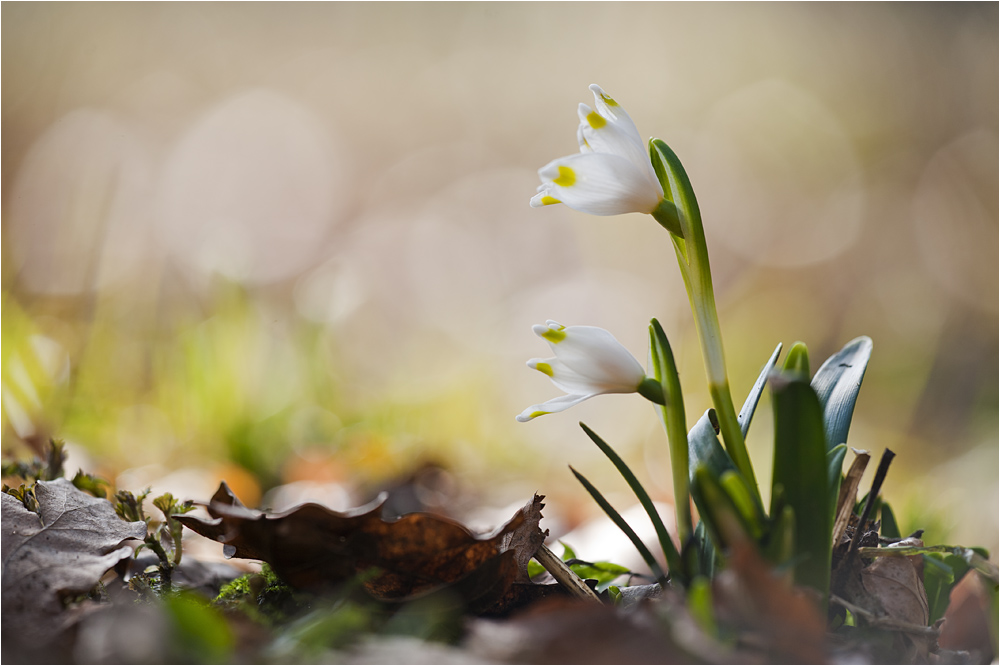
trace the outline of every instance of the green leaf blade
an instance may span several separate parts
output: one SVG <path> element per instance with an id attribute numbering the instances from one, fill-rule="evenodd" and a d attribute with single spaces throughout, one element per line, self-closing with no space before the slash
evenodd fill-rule
<path id="1" fill-rule="evenodd" d="M 671 573 L 676 575 L 682 580 L 686 579 L 683 563 L 678 550 L 671 539 L 667 530 L 651 498 L 632 471 L 620 456 L 597 434 L 584 424 L 580 423 L 581 427 L 590 438 L 613 464 L 630 487 L 651 520 L 667 561 Z"/>
<path id="2" fill-rule="evenodd" d="M 829 590 L 831 559 L 831 536 L 833 517 L 830 510 L 827 451 L 822 408 L 816 394 L 803 377 L 795 373 L 790 375 L 775 375 L 771 380 L 774 412 L 775 432 L 774 464 L 772 482 L 772 515 L 776 513 L 775 498 L 781 495 L 794 512 L 795 557 L 799 562 L 795 570 L 795 582 L 814 587 L 826 596 Z"/>
<path id="3" fill-rule="evenodd" d="M 635 532 L 592 483 L 570 466 L 571 471 L 577 479 L 585 488 L 605 513 L 622 531 L 631 542 L 657 579 L 662 584 L 666 583 L 667 577 L 652 554 Z"/>
<path id="4" fill-rule="evenodd" d="M 811 384 L 823 408 L 823 419 L 828 448 L 847 442 L 847 438 L 857 398 L 873 348 L 872 340 L 866 336 L 861 336 L 849 342 L 838 352 L 825 361 L 812 379 Z"/>
<path id="5" fill-rule="evenodd" d="M 763 366 L 740 411 L 738 416 L 738 420 L 744 437 L 746 437 L 754 414 L 760 398 L 767 382 L 767 379 L 776 364 L 777 360 L 783 345 L 779 343 L 769 359 Z"/>

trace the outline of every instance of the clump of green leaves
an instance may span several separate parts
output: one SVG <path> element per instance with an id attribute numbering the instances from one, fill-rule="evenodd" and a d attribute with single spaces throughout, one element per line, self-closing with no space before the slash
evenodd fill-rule
<path id="1" fill-rule="evenodd" d="M 583 580 L 596 580 L 596 590 L 600 592 L 611 589 L 616 581 L 627 575 L 629 583 L 635 577 L 648 578 L 621 565 L 606 561 L 598 561 L 592 562 L 578 558 L 573 548 L 565 543 L 560 542 L 564 549 L 561 558 L 572 571 Z M 530 578 L 543 574 L 546 569 L 539 563 L 533 559 L 528 562 L 527 571 Z"/>
<path id="2" fill-rule="evenodd" d="M 32 506 L 30 497 L 35 481 L 51 481 L 65 476 L 64 468 L 68 456 L 64 441 L 50 438 L 44 457 L 35 457 L 28 462 L 15 460 L 4 461 L 0 469 L 4 478 L 18 477 L 26 481 L 15 490 L 4 484 L 3 491 L 21 499 L 29 510 L 36 511 Z M 79 489 L 96 497 L 106 498 L 109 483 L 105 480 L 78 470 L 71 482 Z"/>
<path id="3" fill-rule="evenodd" d="M 34 513 L 38 513 L 38 503 L 34 493 L 34 485 L 30 485 L 20 484 L 16 489 L 3 484 L 3 492 L 8 494 L 21 501 L 25 508 Z"/>
<path id="4" fill-rule="evenodd" d="M 158 521 L 145 514 L 144 502 L 151 492 L 148 488 L 137 496 L 127 490 L 121 490 L 116 493 L 114 507 L 116 512 L 122 519 L 130 522 L 141 521 L 147 524 L 147 534 L 141 547 L 146 547 L 156 555 L 159 561 L 156 572 L 150 573 L 144 572 L 130 580 L 130 586 L 140 591 L 150 589 L 168 593 L 171 589 L 173 571 L 180 565 L 183 553 L 182 540 L 183 526 L 173 517 L 191 511 L 194 507 L 191 501 L 179 502 L 169 493 L 165 493 L 152 500 L 153 505 L 162 513 L 164 520 Z"/>
<path id="5" fill-rule="evenodd" d="M 2 473 L 4 477 L 21 477 L 32 484 L 38 480 L 50 481 L 64 476 L 64 467 L 67 456 L 63 440 L 50 439 L 49 445 L 46 449 L 44 459 L 37 457 L 28 462 L 20 461 L 7 461 L 2 464 Z"/>

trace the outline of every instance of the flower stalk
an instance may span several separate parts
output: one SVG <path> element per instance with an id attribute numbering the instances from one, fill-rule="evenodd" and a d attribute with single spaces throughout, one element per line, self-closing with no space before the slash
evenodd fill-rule
<path id="1" fill-rule="evenodd" d="M 651 162 L 663 189 L 665 198 L 674 204 L 675 209 L 660 205 L 652 214 L 662 226 L 672 231 L 671 236 L 683 280 L 688 294 L 705 363 L 710 394 L 717 414 L 725 447 L 736 466 L 748 482 L 758 505 L 762 505 L 759 489 L 733 403 L 730 390 L 716 306 L 707 246 L 697 201 L 686 172 L 674 152 L 660 139 L 652 139 L 649 145 Z M 671 228 L 678 225 L 682 233 L 677 235 Z"/>

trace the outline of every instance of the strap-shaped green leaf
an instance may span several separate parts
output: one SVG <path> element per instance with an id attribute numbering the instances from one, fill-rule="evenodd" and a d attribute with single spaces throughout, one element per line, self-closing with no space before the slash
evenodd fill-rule
<path id="1" fill-rule="evenodd" d="M 888 503 L 884 501 L 883 502 L 879 512 L 881 525 L 880 530 L 882 536 L 892 538 L 901 538 L 902 536 L 893 511 Z"/>
<path id="2" fill-rule="evenodd" d="M 815 392 L 801 375 L 795 373 L 791 375 L 780 374 L 772 376 L 771 383 L 773 400 L 775 437 L 771 516 L 776 514 L 775 498 L 781 495 L 787 505 L 794 509 L 795 525 L 795 557 L 798 562 L 794 576 L 796 583 L 812 586 L 825 596 L 828 592 L 831 562 L 831 534 L 833 517 L 829 507 L 827 448 L 823 426 L 823 411 Z"/>
<path id="3" fill-rule="evenodd" d="M 688 577 L 686 573 L 678 550 L 673 543 L 665 526 L 649 495 L 632 471 L 618 454 L 606 442 L 581 421 L 580 426 L 615 466 L 638 499 L 652 522 L 672 576 L 676 577 L 682 582 L 686 582 Z"/>
<path id="4" fill-rule="evenodd" d="M 697 504 L 704 523 L 716 547 L 723 550 L 737 540 L 749 540 L 749 531 L 743 517 L 732 498 L 716 476 L 705 466 L 700 466 L 695 470 L 692 480 L 692 494 Z"/>
<path id="5" fill-rule="evenodd" d="M 686 544 L 682 551 L 682 557 L 690 570 L 694 570 L 710 579 L 714 577 L 718 554 L 704 521 L 700 519 L 694 531 L 694 538 Z M 694 560 L 694 563 L 689 563 L 689 560 Z"/>
<path id="6" fill-rule="evenodd" d="M 582 484 L 605 513 L 622 531 L 630 540 L 650 569 L 657 580 L 661 585 L 666 583 L 667 577 L 653 555 L 634 531 L 620 514 L 586 478 L 570 466 L 572 472 L 578 480 Z"/>
<path id="7" fill-rule="evenodd" d="M 846 443 L 856 401 L 873 348 L 872 340 L 865 335 L 851 341 L 838 352 L 825 361 L 813 378 L 811 384 L 823 408 L 824 427 L 828 449 L 842 443 Z"/>
<path id="8" fill-rule="evenodd" d="M 736 469 L 735 465 L 730 457 L 723 447 L 718 438 L 719 427 L 714 409 L 708 409 L 691 429 L 688 434 L 689 458 L 689 476 L 693 480 L 696 469 L 700 466 L 704 466 L 711 470 L 716 478 L 720 477 L 726 471 Z"/>
<path id="9" fill-rule="evenodd" d="M 776 363 L 783 345 L 779 342 L 768 361 L 764 364 L 739 413 L 738 418 L 742 433 L 746 437 L 755 411 L 760 398 L 762 394 L 768 378 Z"/>
<path id="10" fill-rule="evenodd" d="M 847 450 L 846 445 L 841 444 L 834 447 L 827 452 L 827 464 L 828 492 L 829 510 L 831 515 L 835 515 L 836 511 L 840 488 L 843 477 L 842 471 L 843 463 Z"/>

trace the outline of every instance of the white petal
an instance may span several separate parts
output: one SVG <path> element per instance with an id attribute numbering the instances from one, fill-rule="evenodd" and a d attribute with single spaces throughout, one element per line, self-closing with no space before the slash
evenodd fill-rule
<path id="1" fill-rule="evenodd" d="M 563 202 L 554 197 L 550 191 L 552 188 L 544 184 L 539 187 L 539 192 L 530 199 L 529 205 L 536 208 Z"/>
<path id="2" fill-rule="evenodd" d="M 567 382 L 586 381 L 601 392 L 633 392 L 645 377 L 645 373 L 641 365 L 611 333 L 598 327 L 582 326 L 572 326 L 565 329 L 565 339 L 555 344 L 550 343 L 560 365 L 565 367 L 569 372 L 557 373 L 557 365 L 552 365 L 553 379 L 565 377 Z"/>
<path id="3" fill-rule="evenodd" d="M 580 125 L 578 129 L 578 141 L 581 146 L 587 146 L 588 150 L 599 153 L 608 153 L 624 157 L 634 164 L 639 172 L 641 172 L 662 199 L 663 192 L 651 163 L 646 146 L 628 115 L 621 109 L 620 114 L 627 122 L 618 119 L 610 112 L 607 104 L 596 91 L 595 96 L 603 106 L 599 106 L 599 112 L 592 111 L 585 103 L 579 106 Z"/>
<path id="4" fill-rule="evenodd" d="M 581 153 L 595 152 L 593 150 L 587 142 L 586 138 L 584 135 L 583 126 L 582 124 L 578 127 L 577 134 L 577 138 Z"/>
<path id="5" fill-rule="evenodd" d="M 554 331 L 558 332 L 564 330 L 566 327 L 553 320 L 546 320 L 545 325 L 532 325 L 532 331 L 537 335 L 544 338 L 546 333 L 550 331 Z"/>
<path id="6" fill-rule="evenodd" d="M 582 212 L 598 215 L 613 215 L 631 212 L 651 213 L 659 204 L 663 194 L 658 185 L 654 183 L 629 160 L 620 156 L 593 152 L 574 155 L 555 160 L 538 171 L 546 190 L 532 198 L 532 205 L 545 205 L 544 197 L 549 197 Z"/>
<path id="7" fill-rule="evenodd" d="M 656 191 L 658 197 L 662 198 L 663 191 L 654 171 L 645 146 L 639 141 L 623 132 L 622 128 L 614 124 L 610 123 L 596 128 L 586 122 L 580 125 L 578 133 L 582 140 L 587 145 L 590 152 L 615 155 L 626 159 L 634 165 L 637 173 L 641 174 L 646 180 L 652 190 Z"/>
<path id="8" fill-rule="evenodd" d="M 592 84 L 588 87 L 593 93 L 595 97 L 595 105 L 599 114 L 616 122 L 641 141 L 641 138 L 635 124 L 625 110 L 612 98 L 596 84 Z"/>
<path id="9" fill-rule="evenodd" d="M 593 367 L 589 373 L 582 373 L 568 366 L 557 357 L 543 359 L 538 358 L 527 361 L 528 367 L 539 371 L 548 376 L 556 387 L 568 394 L 584 394 L 625 393 L 634 392 L 639 382 L 631 382 L 632 376 L 612 375 L 607 375 L 598 367 Z"/>
<path id="10" fill-rule="evenodd" d="M 559 412 L 563 411 L 589 398 L 593 397 L 594 393 L 587 395 L 566 395 L 555 398 L 544 403 L 530 406 L 517 416 L 516 420 L 520 422 L 525 422 L 542 415 Z"/>
<path id="11" fill-rule="evenodd" d="M 639 138 L 630 135 L 619 126 L 612 122 L 607 122 L 603 125 L 586 120 L 580 123 L 578 131 L 578 141 L 581 141 L 580 136 L 590 152 L 607 153 L 624 157 L 635 164 L 645 169 L 647 164 L 652 167 L 645 147 Z"/>

